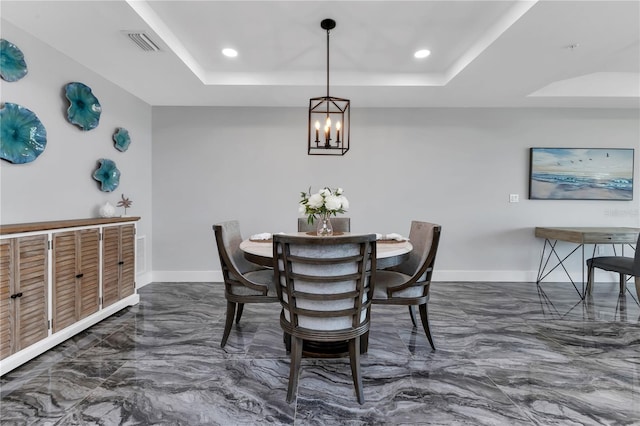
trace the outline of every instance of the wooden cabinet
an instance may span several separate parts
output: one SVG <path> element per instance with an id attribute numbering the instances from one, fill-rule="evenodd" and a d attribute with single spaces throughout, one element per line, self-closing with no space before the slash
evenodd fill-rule
<path id="1" fill-rule="evenodd" d="M 81 219 L 8 225 L 0 225 L 0 376 L 96 323 L 126 307 L 137 304 L 139 300 L 135 284 L 136 224 L 140 217 Z"/>
<path id="2" fill-rule="evenodd" d="M 103 306 L 106 307 L 120 300 L 125 297 L 132 295 L 135 291 L 135 229 L 134 225 L 123 225 L 103 228 L 103 254 L 102 258 L 103 264 Z"/>
<path id="3" fill-rule="evenodd" d="M 92 228 L 83 230 L 55 233 L 53 235 L 53 287 L 53 329 L 54 333 L 98 311 L 99 307 L 100 275 L 100 228 Z"/>
<path id="4" fill-rule="evenodd" d="M 0 359 L 3 359 L 47 337 L 48 333 L 48 240 L 47 235 L 38 235 L 0 240 Z"/>

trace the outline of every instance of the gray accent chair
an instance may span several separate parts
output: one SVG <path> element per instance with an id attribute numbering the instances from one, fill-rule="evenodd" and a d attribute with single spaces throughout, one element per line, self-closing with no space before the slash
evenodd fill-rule
<path id="1" fill-rule="evenodd" d="M 334 232 L 350 232 L 350 217 L 331 217 L 331 224 Z M 308 224 L 307 218 L 298 218 L 298 232 L 314 232 L 318 229 L 316 228 L 318 219 L 312 224 Z"/>
<path id="2" fill-rule="evenodd" d="M 429 325 L 427 304 L 429 300 L 429 290 L 441 233 L 441 226 L 436 224 L 426 222 L 412 221 L 409 235 L 409 239 L 413 247 L 408 260 L 397 266 L 383 270 L 378 271 L 376 277 L 376 284 L 372 304 L 401 305 L 408 306 L 411 319 L 414 327 L 417 326 L 413 307 L 418 306 L 422 324 L 427 338 L 434 351 L 435 347 Z"/>
<path id="3" fill-rule="evenodd" d="M 376 271 L 376 234 L 329 237 L 312 237 L 275 234 L 273 238 L 276 289 L 282 308 L 280 323 L 285 335 L 285 343 L 289 338 L 291 355 L 287 402 L 292 402 L 297 392 L 303 345 L 308 343 L 316 345 L 315 355 L 306 351 L 305 356 L 326 357 L 337 345 L 347 342 L 353 381 L 358 402 L 363 405 L 364 400 L 360 362 L 360 351 L 361 337 L 367 338 L 370 324 L 370 314 Z"/>
<path id="4" fill-rule="evenodd" d="M 626 275 L 635 276 L 636 295 L 640 303 L 640 234 L 639 234 L 634 257 L 618 256 L 607 256 L 590 258 L 586 262 L 588 269 L 588 275 L 586 291 L 588 295 L 592 294 L 593 288 L 595 269 L 596 268 L 617 273 L 619 274 L 620 294 L 624 294 L 626 287 Z"/>
<path id="5" fill-rule="evenodd" d="M 236 317 L 236 325 L 240 321 L 245 303 L 278 303 L 274 282 L 274 274 L 272 269 L 261 267 L 247 261 L 239 247 L 242 240 L 239 222 L 234 220 L 213 225 L 215 236 L 225 287 L 225 296 L 227 303 L 225 327 L 221 343 L 221 347 L 225 346 L 233 324 L 234 316 Z"/>

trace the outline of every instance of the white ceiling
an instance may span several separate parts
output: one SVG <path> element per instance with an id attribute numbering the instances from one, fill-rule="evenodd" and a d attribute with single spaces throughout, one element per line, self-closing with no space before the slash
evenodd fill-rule
<path id="1" fill-rule="evenodd" d="M 338 24 L 330 34 L 330 95 L 351 99 L 352 107 L 602 107 L 640 108 L 640 0 L 612 1 L 484 1 L 158 1 L 154 0 L 70 1 L 0 1 L 1 17 L 152 105 L 279 106 L 306 106 L 310 97 L 326 95 L 326 32 L 319 25 L 323 18 L 334 18 Z M 162 48 L 159 52 L 144 52 L 126 37 L 126 31 L 143 31 Z M 239 57 L 229 60 L 219 52 L 226 46 L 239 50 Z M 411 55 L 419 48 L 429 48 L 433 54 L 419 61 Z"/>

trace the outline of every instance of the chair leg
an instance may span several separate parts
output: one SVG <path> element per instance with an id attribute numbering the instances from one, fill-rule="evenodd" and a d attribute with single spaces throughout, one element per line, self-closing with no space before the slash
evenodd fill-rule
<path id="1" fill-rule="evenodd" d="M 360 336 L 357 337 L 349 341 L 349 349 L 350 361 L 352 376 L 356 394 L 359 404 L 363 405 L 364 401 L 362 378 L 360 364 Z"/>
<path id="2" fill-rule="evenodd" d="M 408 308 L 413 327 L 417 327 L 417 326 L 414 309 L 412 305 L 409 305 Z"/>
<path id="3" fill-rule="evenodd" d="M 285 332 L 283 332 L 283 340 L 287 354 L 291 352 L 291 335 Z"/>
<path id="4" fill-rule="evenodd" d="M 427 338 L 433 350 L 436 350 L 433 340 L 429 325 L 428 318 L 427 304 L 425 303 L 426 304 L 419 305 L 419 310 L 422 322 L 423 327 Z"/>
<path id="5" fill-rule="evenodd" d="M 244 304 L 242 303 L 238 303 L 238 308 L 236 316 L 236 323 L 237 325 L 240 321 L 243 311 Z"/>
<path id="6" fill-rule="evenodd" d="M 584 303 L 583 305 L 585 309 L 587 316 L 588 320 L 595 320 L 595 308 L 593 300 L 593 295 L 589 293 L 586 293 L 584 299 Z"/>
<path id="7" fill-rule="evenodd" d="M 223 349 L 226 344 L 228 338 L 232 327 L 236 309 L 236 303 L 227 301 L 227 305 L 226 316 L 225 326 L 221 343 L 221 346 Z"/>
<path id="8" fill-rule="evenodd" d="M 592 294 L 593 287 L 594 273 L 594 267 L 589 265 L 588 269 L 587 280 L 587 284 L 585 292 L 587 294 Z"/>
<path id="9" fill-rule="evenodd" d="M 364 354 L 368 352 L 369 335 L 369 331 L 366 332 L 366 333 L 361 336 L 360 343 L 360 354 Z"/>
<path id="10" fill-rule="evenodd" d="M 626 275 L 622 273 L 619 274 L 620 284 L 620 293 L 621 295 L 625 293 L 626 287 Z"/>
<path id="11" fill-rule="evenodd" d="M 292 346 L 290 366 L 290 371 L 288 388 L 287 395 L 287 402 L 290 403 L 293 401 L 294 397 L 297 393 L 298 382 L 299 378 L 299 372 L 301 363 L 303 344 L 303 340 L 298 337 L 292 337 Z"/>

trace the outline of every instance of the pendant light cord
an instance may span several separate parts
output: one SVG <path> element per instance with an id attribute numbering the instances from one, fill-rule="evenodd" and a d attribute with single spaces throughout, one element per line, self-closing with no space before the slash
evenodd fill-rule
<path id="1" fill-rule="evenodd" d="M 327 98 L 329 98 L 329 57 L 330 59 L 329 50 L 329 42 L 330 30 L 327 30 Z"/>

